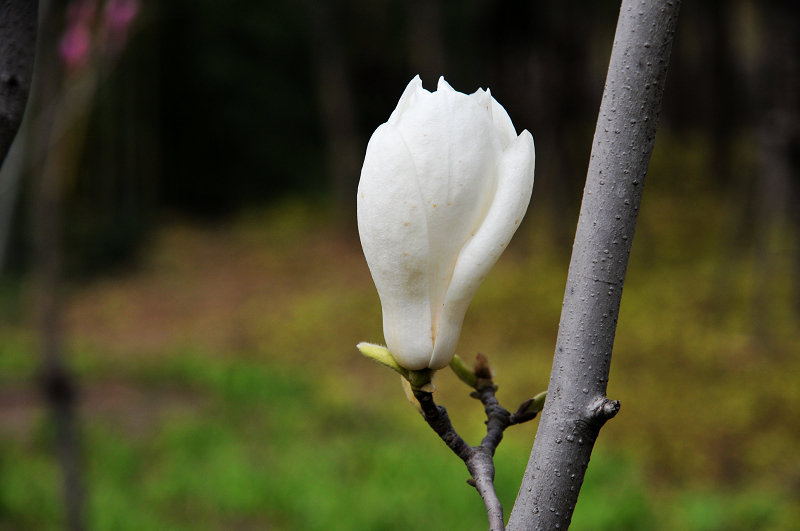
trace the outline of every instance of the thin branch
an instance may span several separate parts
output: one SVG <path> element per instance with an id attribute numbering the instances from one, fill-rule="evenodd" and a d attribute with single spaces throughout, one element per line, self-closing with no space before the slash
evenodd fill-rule
<path id="1" fill-rule="evenodd" d="M 496 493 L 494 485 L 495 470 L 493 456 L 506 428 L 535 418 L 537 410 L 541 408 L 542 399 L 541 394 L 537 403 L 535 398 L 523 403 L 514 415 L 500 405 L 495 395 L 497 387 L 491 379 L 491 371 L 485 358 L 479 354 L 471 383 L 475 389 L 471 396 L 480 400 L 483 405 L 487 418 L 487 431 L 479 446 L 474 447 L 467 444 L 454 428 L 444 407 L 435 404 L 432 393 L 421 389 L 413 389 L 413 393 L 420 405 L 423 417 L 429 425 L 458 457 L 464 461 L 471 476 L 467 482 L 477 490 L 484 502 L 491 531 L 501 531 L 505 529 L 502 505 Z"/>
<path id="2" fill-rule="evenodd" d="M 617 413 L 620 404 L 605 397 L 621 295 L 645 178 L 653 145 L 680 0 L 644 1 L 623 0 L 598 120 L 568 277 L 547 399 L 532 452 L 508 526 L 512 530 L 565 529 L 569 526 L 595 440 L 603 424 Z"/>
<path id="3" fill-rule="evenodd" d="M 495 470 L 493 461 L 493 457 L 496 449 L 502 439 L 504 430 L 511 425 L 509 412 L 500 405 L 495 396 L 496 387 L 489 380 L 488 384 L 476 391 L 484 407 L 487 417 L 487 433 L 476 450 L 472 460 L 468 462 L 467 466 L 475 481 L 475 487 L 483 498 L 490 524 L 490 529 L 504 529 L 503 509 L 494 487 Z"/>
<path id="4" fill-rule="evenodd" d="M 456 431 L 452 424 L 445 408 L 434 403 L 432 393 L 426 391 L 415 389 L 413 394 L 420 404 L 423 416 L 426 421 L 430 426 L 456 455 L 466 462 L 472 456 L 474 449 L 466 443 L 463 439 Z"/>

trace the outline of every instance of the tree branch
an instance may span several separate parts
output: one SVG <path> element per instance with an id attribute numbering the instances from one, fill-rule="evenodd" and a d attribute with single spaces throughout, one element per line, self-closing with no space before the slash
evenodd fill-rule
<path id="1" fill-rule="evenodd" d="M 476 390 L 470 395 L 482 402 L 487 418 L 487 432 L 479 446 L 473 447 L 467 444 L 456 431 L 451 422 L 445 408 L 434 403 L 432 393 L 418 388 L 411 389 L 419 404 L 424 418 L 429 425 L 458 457 L 464 461 L 471 476 L 467 483 L 476 488 L 482 498 L 486 509 L 491 531 L 501 531 L 505 529 L 502 506 L 494 488 L 495 471 L 493 457 L 496 449 L 503 437 L 504 430 L 511 425 L 532 420 L 541 408 L 543 394 L 523 403 L 514 415 L 501 406 L 495 396 L 497 387 L 493 382 L 489 366 L 485 357 L 479 354 L 476 360 L 475 369 L 469 376 L 469 384 Z"/>
<path id="2" fill-rule="evenodd" d="M 605 397 L 620 300 L 646 173 L 651 155 L 680 1 L 644 1 L 623 0 L 598 119 L 565 293 L 547 399 L 531 455 L 509 523 L 509 530 L 568 528 L 594 443 L 603 424 L 617 413 L 620 404 Z"/>
<path id="3" fill-rule="evenodd" d="M 33 69 L 38 21 L 38 2 L 34 0 L 0 0 L 0 165 L 1 167 L 20 126 L 28 97 Z"/>

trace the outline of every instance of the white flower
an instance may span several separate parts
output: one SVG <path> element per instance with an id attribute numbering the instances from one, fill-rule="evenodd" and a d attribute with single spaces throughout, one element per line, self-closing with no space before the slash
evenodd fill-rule
<path id="1" fill-rule="evenodd" d="M 384 334 L 388 349 L 399 364 L 408 370 L 439 369 L 448 365 L 453 358 L 467 308 L 478 287 L 509 242 L 526 211 L 532 192 L 535 156 L 533 138 L 527 130 L 518 136 L 508 115 L 487 89 L 468 95 L 457 92 L 441 77 L 436 92 L 424 90 L 418 75 L 409 84 L 388 121 L 377 128 L 369 142 L 358 188 L 357 202 L 358 226 L 363 249 L 381 300 Z"/>

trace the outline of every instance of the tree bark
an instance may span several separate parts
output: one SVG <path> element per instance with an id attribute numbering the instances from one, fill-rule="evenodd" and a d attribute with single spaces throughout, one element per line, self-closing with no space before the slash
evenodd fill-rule
<path id="1" fill-rule="evenodd" d="M 34 0 L 0 0 L 0 167 L 4 161 L 21 123 L 29 93 L 33 69 L 38 21 L 38 2 Z"/>
<path id="2" fill-rule="evenodd" d="M 532 452 L 508 526 L 509 530 L 565 528 L 569 526 L 594 443 L 603 424 L 618 412 L 619 403 L 606 398 L 607 382 L 622 290 L 645 178 L 652 150 L 680 1 L 659 1 L 623 0 L 598 119 L 568 277 L 547 398 Z"/>

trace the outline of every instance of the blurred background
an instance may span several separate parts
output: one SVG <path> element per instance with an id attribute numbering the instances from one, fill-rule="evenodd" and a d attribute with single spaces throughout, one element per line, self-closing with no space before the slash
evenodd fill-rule
<path id="1" fill-rule="evenodd" d="M 536 184 L 530 210 L 508 250 L 478 292 L 467 315 L 459 351 L 466 360 L 483 351 L 495 367 L 501 403 L 510 409 L 547 386 L 574 229 L 619 6 L 618 2 L 391 0 L 230 1 L 75 0 L 43 1 L 35 81 L 22 131 L 0 173 L 0 529 L 486 529 L 482 502 L 465 482 L 467 471 L 408 405 L 395 375 L 359 356 L 353 345 L 360 341 L 382 342 L 380 307 L 355 231 L 355 187 L 371 131 L 387 119 L 409 80 L 417 73 L 430 91 L 441 74 L 462 93 L 489 86 L 519 130 L 530 129 L 537 144 Z M 682 6 L 660 124 L 626 281 L 608 393 L 622 402 L 621 413 L 600 432 L 572 529 L 800 529 L 800 340 L 800 150 L 798 4 L 790 1 L 694 0 Z M 509 429 L 496 455 L 498 491 L 509 514 L 526 464 L 538 421 Z M 451 374 L 441 372 L 437 394 L 468 441 L 476 445 L 484 428 L 481 408 Z"/>

